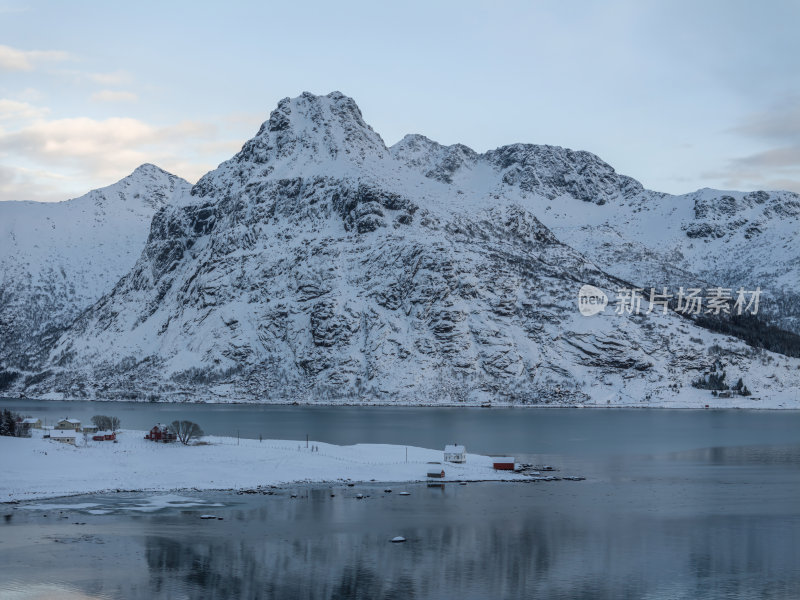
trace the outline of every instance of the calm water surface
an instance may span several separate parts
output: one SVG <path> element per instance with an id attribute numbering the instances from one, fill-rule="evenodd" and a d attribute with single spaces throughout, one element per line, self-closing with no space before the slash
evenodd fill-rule
<path id="1" fill-rule="evenodd" d="M 587 481 L 520 484 L 469 484 L 431 488 L 421 485 L 368 485 L 282 489 L 271 494 L 198 493 L 94 495 L 0 507 L 0 598 L 481 598 L 639 598 L 650 599 L 739 598 L 800 599 L 800 413 L 732 411 L 449 409 L 405 408 L 113 405 L 1 402 L 5 406 L 34 414 L 86 418 L 97 412 L 119 415 L 125 427 L 139 428 L 180 417 L 198 421 L 210 433 L 299 439 L 305 436 L 334 443 L 387 442 L 437 447 L 456 439 L 475 452 L 507 452 L 585 475 Z M 388 542 L 396 534 L 408 538 L 403 545 Z M 215 514 L 224 520 L 200 520 L 200 514 Z"/>
<path id="2" fill-rule="evenodd" d="M 800 411 L 613 409 L 581 409 L 381 407 L 179 404 L 112 402 L 52 402 L 0 399 L 0 406 L 38 417 L 50 424 L 66 416 L 88 422 L 93 414 L 118 415 L 124 428 L 148 430 L 157 422 L 168 423 L 176 419 L 189 419 L 199 423 L 208 434 L 271 439 L 311 439 L 335 444 L 378 443 L 404 444 L 436 448 L 453 441 L 465 444 L 469 452 L 490 453 L 534 453 L 585 456 L 599 453 L 625 455 L 674 451 L 714 446 L 800 443 Z"/>

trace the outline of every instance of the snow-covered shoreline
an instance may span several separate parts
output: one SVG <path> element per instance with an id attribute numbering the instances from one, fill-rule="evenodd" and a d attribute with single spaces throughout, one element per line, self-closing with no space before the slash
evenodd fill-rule
<path id="1" fill-rule="evenodd" d="M 800 393 L 789 391 L 776 394 L 746 397 L 737 395 L 732 397 L 717 397 L 704 390 L 691 390 L 667 399 L 636 400 L 632 398 L 616 399 L 610 402 L 567 400 L 554 401 L 547 403 L 508 403 L 492 401 L 490 408 L 550 409 L 565 408 L 630 409 L 628 408 L 702 410 L 707 409 L 780 410 L 800 410 Z M 257 401 L 213 396 L 188 400 L 169 398 L 150 400 L 69 397 L 62 394 L 55 394 L 47 396 L 0 397 L 0 402 L 17 400 L 43 402 L 88 402 L 110 404 L 124 402 L 165 405 L 176 404 L 197 404 L 220 405 L 329 407 L 333 406 L 352 407 L 474 408 L 484 408 L 484 403 L 476 401 L 460 402 L 413 402 L 405 400 L 388 401 L 343 399 L 338 401 L 329 399 L 317 401 L 294 401 L 283 399 L 265 399 Z"/>
<path id="2" fill-rule="evenodd" d="M 126 491 L 239 490 L 274 485 L 357 482 L 414 482 L 427 480 L 428 469 L 445 471 L 445 478 L 435 481 L 530 481 L 531 477 L 508 471 L 495 471 L 488 456 L 468 454 L 466 464 L 444 463 L 443 451 L 409 446 L 374 444 L 340 446 L 312 441 L 304 441 L 235 439 L 229 437 L 205 436 L 202 445 L 163 444 L 144 440 L 145 431 L 123 430 L 118 435 L 118 443 L 89 441 L 84 447 L 83 434 L 77 434 L 78 446 L 41 438 L 38 431 L 30 438 L 0 437 L 0 454 L 3 458 L 4 475 L 0 483 L 0 503 L 103 492 Z M 431 465 L 430 461 L 439 461 L 442 465 Z"/>

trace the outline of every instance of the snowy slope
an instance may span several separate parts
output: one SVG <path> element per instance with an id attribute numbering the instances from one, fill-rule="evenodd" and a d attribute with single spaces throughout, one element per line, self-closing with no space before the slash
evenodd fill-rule
<path id="1" fill-rule="evenodd" d="M 0 367 L 25 367 L 38 349 L 38 336 L 65 326 L 80 312 L 95 302 L 115 284 L 136 263 L 147 237 L 152 216 L 176 195 L 188 191 L 191 184 L 152 165 L 142 165 L 121 181 L 72 200 L 56 203 L 0 201 L 0 353 Z"/>
<path id="2" fill-rule="evenodd" d="M 560 224 L 561 232 L 615 203 L 633 202 L 647 194 L 635 180 L 620 175 L 592 154 L 548 146 L 513 145 L 479 155 L 462 146 L 444 148 L 419 136 L 409 136 L 390 150 L 366 123 L 353 100 L 338 93 L 318 97 L 308 93 L 282 101 L 252 141 L 154 217 L 146 247 L 135 266 L 113 289 L 57 339 L 40 374 L 30 380 L 23 391 L 33 396 L 189 400 L 443 402 L 478 402 L 489 398 L 517 402 L 665 403 L 680 395 L 690 405 L 702 404 L 704 395 L 688 385 L 721 359 L 732 382 L 741 375 L 756 397 L 780 397 L 800 381 L 799 361 L 749 347 L 735 339 L 710 333 L 675 314 L 581 316 L 576 307 L 577 290 L 587 282 L 613 294 L 624 282 L 554 236 L 546 222 Z M 557 220 L 546 213 L 563 212 Z"/>

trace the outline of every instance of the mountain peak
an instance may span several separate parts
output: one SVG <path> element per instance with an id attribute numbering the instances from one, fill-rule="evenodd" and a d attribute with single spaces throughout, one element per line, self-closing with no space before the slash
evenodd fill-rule
<path id="1" fill-rule="evenodd" d="M 132 177 L 165 175 L 169 177 L 178 177 L 151 163 L 144 163 L 139 166 L 129 175 L 125 179 Z"/>
<path id="2" fill-rule="evenodd" d="M 261 136 L 268 132 L 284 131 L 293 128 L 304 128 L 308 122 L 318 125 L 321 120 L 330 121 L 337 121 L 347 127 L 351 124 L 372 131 L 370 127 L 364 122 L 362 114 L 355 100 L 337 91 L 324 95 L 316 95 L 310 92 L 304 92 L 296 98 L 286 97 L 280 100 L 276 109 L 271 112 L 269 120 L 262 125 L 257 136 Z"/>
<path id="3" fill-rule="evenodd" d="M 138 167 L 131 173 L 115 183 L 108 186 L 91 191 L 83 197 L 90 198 L 95 205 L 106 205 L 140 203 L 157 210 L 169 202 L 175 197 L 187 193 L 192 186 L 189 182 L 150 163 L 144 163 Z"/>
<path id="4" fill-rule="evenodd" d="M 263 123 L 255 137 L 246 142 L 239 153 L 202 178 L 192 191 L 193 195 L 205 196 L 221 191 L 233 182 L 243 186 L 265 176 L 279 177 L 320 171 L 321 165 L 327 165 L 325 169 L 345 172 L 362 169 L 366 165 L 389 158 L 389 152 L 382 138 L 364 121 L 361 111 L 353 99 L 336 91 L 323 96 L 305 92 L 298 97 L 282 99 L 267 121 Z"/>
<path id="5" fill-rule="evenodd" d="M 311 149 L 318 153 L 326 154 L 334 160 L 344 153 L 357 160 L 363 160 L 370 154 L 381 156 L 387 155 L 387 149 L 381 137 L 364 121 L 361 111 L 354 100 L 338 91 L 335 91 L 323 96 L 305 92 L 295 98 L 285 98 L 280 101 L 277 107 L 271 114 L 269 120 L 262 125 L 255 139 L 266 138 L 268 142 L 273 142 L 279 153 L 292 153 L 299 143 L 300 148 Z"/>

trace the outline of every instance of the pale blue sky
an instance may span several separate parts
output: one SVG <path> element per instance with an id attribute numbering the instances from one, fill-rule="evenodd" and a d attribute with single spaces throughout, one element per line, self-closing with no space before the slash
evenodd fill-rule
<path id="1" fill-rule="evenodd" d="M 681 194 L 704 186 L 743 189 L 800 187 L 800 3 L 726 1 L 482 2 L 325 2 L 301 4 L 170 2 L 59 2 L 0 0 L 0 199 L 63 199 L 118 180 L 142 162 L 152 162 L 192 181 L 238 150 L 282 97 L 339 90 L 357 100 L 366 119 L 390 145 L 407 133 L 421 133 L 444 144 L 460 142 L 480 151 L 515 142 L 545 143 L 593 151 L 619 171 L 634 177 L 653 189 Z"/>

